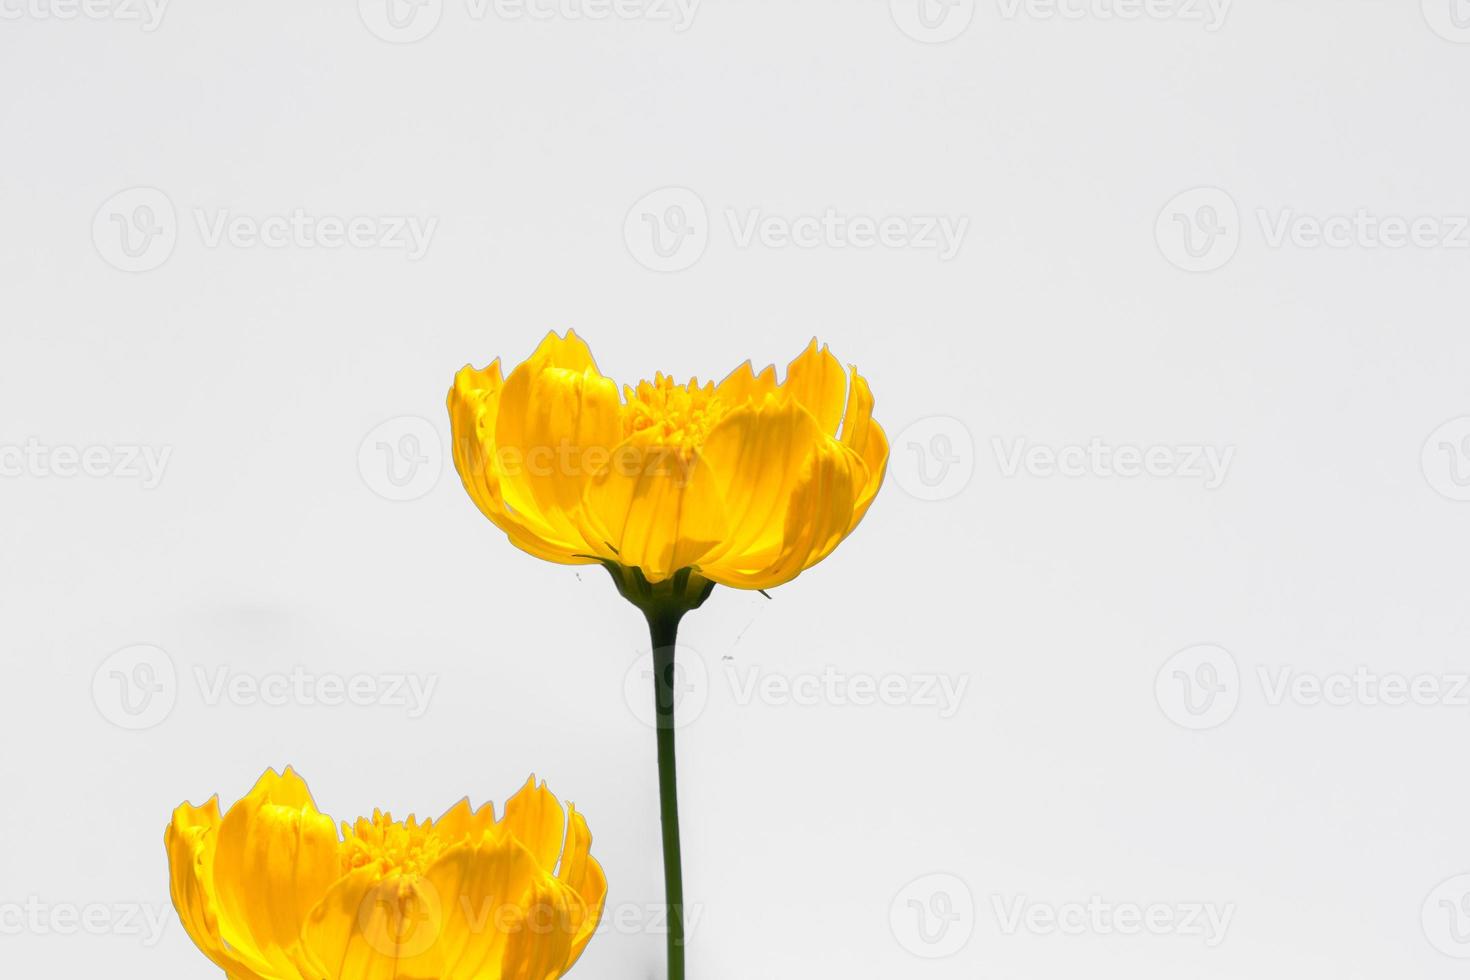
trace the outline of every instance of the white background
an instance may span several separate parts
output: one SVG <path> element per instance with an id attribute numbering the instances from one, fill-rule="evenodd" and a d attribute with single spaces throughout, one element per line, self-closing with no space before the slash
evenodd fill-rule
<path id="1" fill-rule="evenodd" d="M 171 3 L 156 24 L 120 0 L 68 19 L 64 0 L 2 0 L 0 27 L 0 723 L 0 966 L 14 976 L 214 977 L 167 908 L 163 826 L 176 803 L 242 795 L 265 766 L 297 765 L 327 813 L 438 812 L 463 795 L 500 802 L 533 770 L 586 812 L 611 883 L 609 921 L 574 976 L 658 978 L 663 960 L 653 737 L 623 683 L 647 639 L 603 572 L 545 565 L 514 550 L 476 513 L 444 459 L 444 394 L 460 364 L 524 358 L 547 329 L 577 328 L 610 376 L 720 376 L 746 358 L 783 365 L 815 334 L 869 376 L 895 450 L 889 480 L 864 524 L 833 558 L 768 599 L 721 588 L 683 635 L 706 667 L 681 738 L 688 899 L 697 914 L 689 974 L 695 978 L 1458 977 L 1470 950 L 1465 733 L 1470 529 L 1466 301 L 1469 11 L 1438 0 L 1307 0 L 1209 7 L 1156 0 L 1143 10 L 1073 0 L 1068 17 L 1005 0 L 918 9 L 903 0 L 708 0 L 684 23 L 661 6 L 597 20 L 561 6 L 546 19 L 449 0 L 393 31 L 378 3 Z M 420 676 L 436 684 L 426 710 L 208 697 L 219 677 L 261 680 L 298 670 L 319 677 Z M 221 215 L 247 229 L 297 211 L 311 218 L 434 221 L 427 250 L 210 238 Z M 1435 684 L 1433 703 L 1385 704 L 1355 687 L 1338 705 L 1274 691 L 1280 677 L 1325 681 L 1359 670 Z M 899 704 L 741 694 L 748 678 L 799 683 L 827 671 L 907 689 Z M 898 218 L 896 246 L 859 247 L 840 233 L 781 247 L 779 228 L 830 210 L 844 222 Z M 1098 924 L 1048 931 L 1043 916 L 1092 900 L 1175 916 L 1162 936 Z M 1163 447 L 1153 474 L 1126 475 L 1093 460 L 1055 473 L 1036 455 L 1096 441 L 1105 449 Z M 68 935 L 25 911 L 109 906 L 98 935 Z M 1357 214 L 1428 220 L 1419 243 L 1390 248 Z M 930 215 L 968 223 L 950 258 L 910 238 Z M 94 452 L 93 476 L 38 461 L 63 447 Z M 1182 922 L 1194 903 L 1231 916 L 1223 936 Z M 920 691 L 938 678 L 966 687 L 949 714 Z M 1230 461 L 1212 482 L 1186 464 L 1207 446 Z M 142 451 L 170 454 L 156 481 L 124 464 Z M 168 912 L 155 943 L 124 911 Z M 648 223 L 689 232 L 660 257 Z M 740 236 L 751 215 L 774 219 L 770 235 Z M 1313 241 L 1313 221 L 1337 228 L 1335 247 Z"/>

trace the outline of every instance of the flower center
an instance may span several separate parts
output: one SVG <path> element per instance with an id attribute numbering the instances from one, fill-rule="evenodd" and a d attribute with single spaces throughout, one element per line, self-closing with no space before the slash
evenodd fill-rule
<path id="1" fill-rule="evenodd" d="M 669 377 L 659 372 L 653 382 L 640 381 L 636 388 L 624 386 L 626 403 L 623 408 L 623 433 L 625 438 L 638 433 L 649 433 L 657 444 L 682 449 L 695 449 L 701 445 L 718 416 L 714 384 L 710 382 L 701 387 L 693 377 L 687 385 L 678 385 Z"/>
<path id="2" fill-rule="evenodd" d="M 342 873 L 376 865 L 382 878 L 394 875 L 417 876 L 423 873 L 444 850 L 444 841 L 433 832 L 430 823 L 420 823 L 412 816 L 405 822 L 395 822 L 391 815 L 375 809 L 372 818 L 359 818 L 355 825 L 343 825 Z"/>

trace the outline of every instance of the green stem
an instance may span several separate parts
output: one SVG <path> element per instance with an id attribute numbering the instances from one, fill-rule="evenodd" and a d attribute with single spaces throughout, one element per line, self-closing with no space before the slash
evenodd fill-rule
<path id="1" fill-rule="evenodd" d="M 685 930 L 677 791 L 675 740 L 675 656 L 678 625 L 683 611 L 661 610 L 647 613 L 653 650 L 657 741 L 665 894 L 668 909 L 668 980 L 685 980 Z"/>

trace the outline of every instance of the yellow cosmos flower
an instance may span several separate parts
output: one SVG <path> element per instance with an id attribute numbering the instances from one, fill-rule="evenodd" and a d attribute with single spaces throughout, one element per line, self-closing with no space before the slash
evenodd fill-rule
<path id="1" fill-rule="evenodd" d="M 455 465 L 474 503 L 517 547 L 546 560 L 570 564 L 601 562 L 615 569 L 635 570 L 643 585 L 657 585 L 686 570 L 708 581 L 746 589 L 764 589 L 785 583 L 829 554 L 861 521 L 882 481 L 889 449 L 883 430 L 872 418 L 873 397 L 865 379 L 812 341 L 778 384 L 773 366 L 756 375 L 748 361 L 720 382 L 678 384 L 662 374 L 622 389 L 599 371 L 586 344 L 570 330 L 564 338 L 549 333 L 531 357 L 503 378 L 499 360 L 482 370 L 462 368 L 448 396 Z"/>
<path id="2" fill-rule="evenodd" d="M 590 832 L 575 808 L 567 819 L 558 800 L 533 778 L 508 803 L 498 823 L 489 804 L 475 811 L 465 799 L 436 820 L 396 822 L 382 812 L 340 827 L 318 811 L 305 784 L 289 767 L 282 776 L 268 770 L 251 792 L 221 817 L 216 796 L 202 807 L 181 804 L 165 834 L 173 902 L 187 932 L 203 952 L 233 980 L 546 980 L 563 976 L 577 960 L 600 921 L 607 886 L 601 867 L 589 854 Z"/>

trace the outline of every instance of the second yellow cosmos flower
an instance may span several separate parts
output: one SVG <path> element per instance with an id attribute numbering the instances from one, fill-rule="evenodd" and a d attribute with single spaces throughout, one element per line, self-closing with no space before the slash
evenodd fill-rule
<path id="1" fill-rule="evenodd" d="M 589 852 L 591 837 L 584 819 L 573 809 L 568 820 L 555 796 L 532 780 L 508 802 L 498 823 L 489 804 L 475 811 L 464 800 L 436 820 L 398 822 L 379 812 L 341 827 L 317 810 L 305 783 L 289 768 L 281 775 L 269 770 L 250 793 L 221 816 L 216 797 L 201 807 L 179 806 L 165 834 L 174 906 L 194 943 L 233 980 L 546 980 L 562 976 L 575 963 L 598 926 L 606 893 L 606 877 Z"/>

